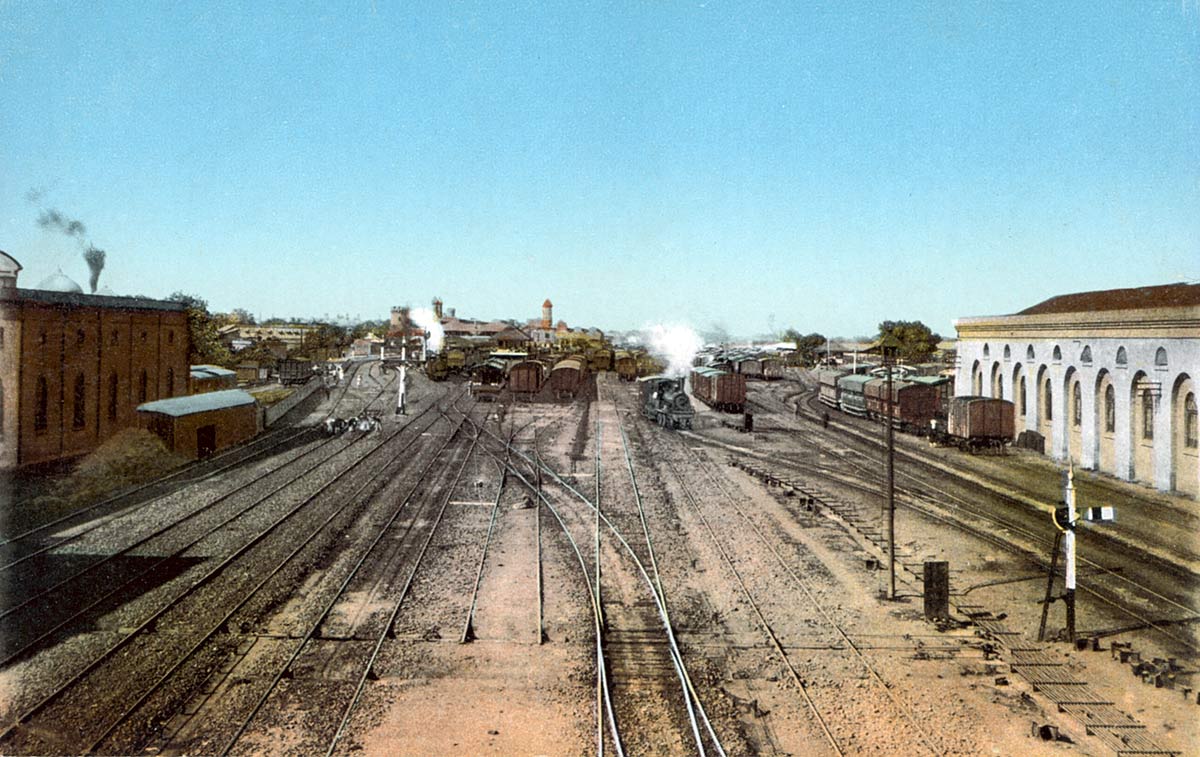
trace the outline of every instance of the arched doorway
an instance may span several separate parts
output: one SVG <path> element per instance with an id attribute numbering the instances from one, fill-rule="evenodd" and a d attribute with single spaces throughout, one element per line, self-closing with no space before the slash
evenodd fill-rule
<path id="1" fill-rule="evenodd" d="M 1097 378 L 1095 399 L 1096 409 L 1093 419 L 1095 426 L 1095 437 L 1097 445 L 1097 470 L 1112 474 L 1116 472 L 1116 393 L 1111 374 L 1102 370 Z"/>
<path id="2" fill-rule="evenodd" d="M 1172 466 L 1173 488 L 1178 491 L 1196 497 L 1200 492 L 1200 436 L 1198 436 L 1197 399 L 1195 382 L 1186 374 L 1182 374 L 1177 380 L 1171 395 L 1172 421 Z"/>
<path id="3" fill-rule="evenodd" d="M 1138 372 L 1133 378 L 1130 388 L 1130 453 L 1131 465 L 1130 480 L 1153 484 L 1154 480 L 1154 419 L 1156 411 L 1156 399 L 1144 372 Z"/>
<path id="4" fill-rule="evenodd" d="M 972 370 L 971 393 L 972 396 L 978 396 L 982 395 L 982 374 L 979 361 L 977 359 L 973 364 Z"/>
<path id="5" fill-rule="evenodd" d="M 1003 397 L 1003 377 L 1001 363 L 995 362 L 992 368 L 991 374 L 990 397 L 999 399 Z"/>
<path id="6" fill-rule="evenodd" d="M 1046 366 L 1042 365 L 1039 369 L 1037 375 L 1037 405 L 1036 412 L 1038 433 L 1045 439 L 1045 449 L 1048 454 L 1053 454 L 1054 447 L 1053 430 L 1053 391 L 1050 379 L 1050 372 Z"/>
<path id="7" fill-rule="evenodd" d="M 1017 436 L 1027 428 L 1027 389 L 1023 366 L 1019 363 L 1014 367 L 1012 376 L 1013 400 L 1015 407 L 1015 415 L 1014 432 Z"/>
<path id="8" fill-rule="evenodd" d="M 1077 371 L 1073 367 L 1067 370 L 1063 385 L 1065 400 L 1065 416 L 1064 420 L 1067 458 L 1072 463 L 1078 466 L 1081 462 L 1083 413 L 1082 406 L 1082 388 Z"/>

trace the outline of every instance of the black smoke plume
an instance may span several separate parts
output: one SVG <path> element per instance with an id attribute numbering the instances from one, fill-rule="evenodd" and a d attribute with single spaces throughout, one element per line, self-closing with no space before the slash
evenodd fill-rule
<path id="1" fill-rule="evenodd" d="M 89 280 L 91 293 L 94 294 L 97 290 L 98 281 L 105 264 L 106 255 L 105 251 L 95 247 L 96 246 L 89 244 L 84 253 L 84 258 L 90 270 L 90 278 Z"/>
<path id="2" fill-rule="evenodd" d="M 83 237 L 86 233 L 86 228 L 82 222 L 67 217 L 59 211 L 54 209 L 49 209 L 41 212 L 38 217 L 37 222 L 40 227 L 47 230 L 56 230 L 73 237 Z"/>

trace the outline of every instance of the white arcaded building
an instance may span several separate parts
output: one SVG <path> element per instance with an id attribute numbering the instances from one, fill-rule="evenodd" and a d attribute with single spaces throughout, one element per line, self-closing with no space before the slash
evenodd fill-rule
<path id="1" fill-rule="evenodd" d="M 1174 284 L 1161 286 L 1079 293 L 1057 296 L 1013 315 L 957 319 L 958 353 L 955 394 L 1000 397 L 1015 402 L 1017 435 L 1028 429 L 1044 436 L 1046 452 L 1054 458 L 1121 478 L 1196 497 L 1200 491 L 1197 430 L 1197 378 L 1200 374 L 1200 284 Z"/>

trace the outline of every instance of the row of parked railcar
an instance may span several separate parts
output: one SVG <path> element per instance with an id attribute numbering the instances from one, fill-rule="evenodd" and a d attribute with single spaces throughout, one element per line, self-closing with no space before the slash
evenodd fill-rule
<path id="1" fill-rule="evenodd" d="M 891 415 L 893 424 L 902 430 L 921 435 L 931 435 L 934 441 L 956 445 L 969 450 L 984 448 L 1000 448 L 1013 439 L 1015 416 L 1013 403 L 1006 400 L 983 397 L 949 397 L 950 379 L 942 377 L 908 376 L 891 380 Z M 823 404 L 848 414 L 875 419 L 885 419 L 888 412 L 888 383 L 886 378 L 870 374 L 858 374 L 843 370 L 818 371 L 819 399 Z"/>
<path id="2" fill-rule="evenodd" d="M 719 353 L 714 355 L 702 355 L 697 357 L 694 366 L 714 368 L 742 376 L 748 379 L 765 380 L 778 380 L 784 378 L 784 361 L 779 356 L 741 353 Z"/>

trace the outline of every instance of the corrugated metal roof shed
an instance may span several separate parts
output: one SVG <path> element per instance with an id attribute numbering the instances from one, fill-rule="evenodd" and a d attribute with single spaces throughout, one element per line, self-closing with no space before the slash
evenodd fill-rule
<path id="1" fill-rule="evenodd" d="M 137 407 L 137 412 L 150 412 L 176 417 L 246 405 L 255 403 L 255 398 L 243 390 L 232 389 L 221 391 L 159 400 L 142 404 Z"/>
<path id="2" fill-rule="evenodd" d="M 237 372 L 220 366 L 203 364 L 204 365 L 191 365 L 190 370 L 191 376 L 198 379 L 214 377 L 235 376 Z"/>

